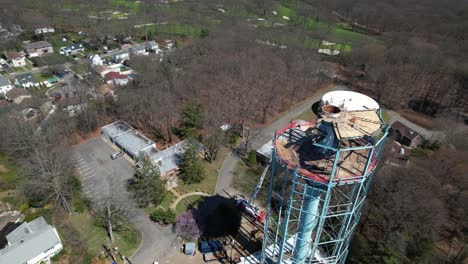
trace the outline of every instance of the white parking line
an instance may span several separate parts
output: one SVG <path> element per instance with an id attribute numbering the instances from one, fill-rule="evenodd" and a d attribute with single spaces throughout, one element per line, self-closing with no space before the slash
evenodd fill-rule
<path id="1" fill-rule="evenodd" d="M 90 175 L 89 175 L 85 177 L 83 177 L 83 180 L 87 180 L 95 176 L 96 176 L 96 174 L 92 174 Z"/>
<path id="2" fill-rule="evenodd" d="M 83 160 L 81 161 L 75 163 L 74 162 L 75 166 L 79 166 L 83 164 L 86 164 L 86 161 Z"/>
<path id="3" fill-rule="evenodd" d="M 84 169 L 82 169 L 80 168 L 79 170 L 81 174 L 82 174 L 87 171 L 94 171 L 90 168 L 88 167 Z"/>
<path id="4" fill-rule="evenodd" d="M 92 173 L 95 173 L 94 170 L 90 170 L 85 173 L 82 173 L 83 176 L 86 176 Z"/>

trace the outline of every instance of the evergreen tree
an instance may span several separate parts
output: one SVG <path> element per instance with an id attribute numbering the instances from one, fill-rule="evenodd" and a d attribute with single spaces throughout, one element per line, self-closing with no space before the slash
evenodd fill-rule
<path id="1" fill-rule="evenodd" d="M 137 160 L 137 165 L 135 169 L 135 173 L 133 182 L 129 186 L 129 190 L 137 203 L 141 207 L 146 207 L 151 204 L 157 206 L 161 203 L 164 198 L 166 194 L 165 182 L 160 178 L 160 174 L 159 169 L 151 160 L 145 153 L 141 153 Z"/>
<path id="2" fill-rule="evenodd" d="M 185 151 L 182 157 L 182 161 L 179 167 L 180 171 L 180 177 L 184 182 L 189 184 L 202 182 L 201 181 L 205 178 L 206 174 L 203 163 L 199 156 L 199 147 L 200 147 L 199 143 L 191 139 L 190 138 Z"/>

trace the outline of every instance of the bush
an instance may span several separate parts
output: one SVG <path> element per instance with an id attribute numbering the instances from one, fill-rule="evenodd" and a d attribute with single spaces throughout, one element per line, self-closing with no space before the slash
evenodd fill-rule
<path id="1" fill-rule="evenodd" d="M 176 216 L 175 212 L 174 211 L 170 209 L 166 210 L 160 208 L 156 208 L 150 215 L 150 218 L 152 221 L 164 224 L 171 224 L 175 222 Z"/>
<path id="2" fill-rule="evenodd" d="M 82 213 L 84 212 L 91 207 L 91 200 L 85 196 L 81 194 L 79 194 L 74 200 L 73 207 L 75 212 Z"/>
<path id="3" fill-rule="evenodd" d="M 20 205 L 18 211 L 22 212 L 23 214 L 25 210 L 29 208 L 29 205 L 26 203 L 24 203 Z"/>
<path id="4" fill-rule="evenodd" d="M 247 159 L 247 165 L 250 167 L 256 167 L 257 165 L 256 152 L 255 150 L 251 150 L 248 154 Z"/>

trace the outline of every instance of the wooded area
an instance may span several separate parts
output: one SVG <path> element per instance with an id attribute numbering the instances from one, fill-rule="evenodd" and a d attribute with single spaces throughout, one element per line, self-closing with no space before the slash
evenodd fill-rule
<path id="1" fill-rule="evenodd" d="M 351 245 L 349 263 L 466 263 L 468 256 L 468 202 L 467 133 L 454 128 L 466 125 L 468 118 L 468 2 L 456 0 L 440 1 L 412 0 L 379 1 L 361 0 L 302 1 L 298 0 L 220 1 L 228 12 L 224 14 L 216 10 L 217 1 L 180 1 L 169 7 L 146 1 L 143 8 L 116 5 L 111 8 L 131 13 L 126 20 L 109 20 L 89 19 L 109 7 L 111 1 L 65 1 L 1 0 L 0 22 L 6 27 L 19 23 L 26 29 L 33 29 L 41 25 L 50 25 L 62 32 L 86 31 L 90 37 L 102 37 L 112 34 L 122 38 L 129 35 L 136 39 L 175 37 L 178 48 L 160 60 L 152 56 L 131 59 L 128 63 L 139 75 L 139 80 L 116 90 L 117 100 L 94 101 L 86 95 L 95 89 L 93 81 L 74 83 L 88 107 L 73 119 L 61 111 L 53 115 L 43 129 L 37 131 L 35 125 L 1 115 L 1 150 L 17 160 L 29 181 L 20 187 L 31 203 L 44 204 L 52 201 L 65 212 L 70 212 L 70 202 L 75 194 L 76 182 L 63 148 L 76 142 L 76 135 L 85 136 L 110 120 L 124 120 L 164 146 L 184 138 L 195 138 L 207 146 L 206 159 L 212 162 L 223 139 L 219 133 L 221 124 L 229 124 L 234 127 L 236 136 L 246 136 L 246 153 L 249 134 L 243 135 L 246 127 L 257 128 L 269 122 L 282 112 L 316 92 L 328 79 L 322 72 L 331 72 L 335 81 L 372 96 L 384 107 L 395 110 L 409 109 L 430 117 L 447 136 L 440 146 L 421 157 L 411 157 L 407 167 L 385 165 L 378 171 L 361 217 L 361 222 Z M 192 34 L 188 31 L 156 35 L 162 26 L 147 31 L 134 29 L 136 24 L 160 22 L 187 26 L 200 34 Z M 104 207 L 96 208 L 103 225 L 112 231 L 110 209 L 121 210 L 118 204 L 105 203 Z M 337 56 L 318 55 L 317 48 L 323 40 L 335 42 L 341 53 Z M 137 201 L 141 205 L 161 202 L 163 196 L 153 195 Z M 184 230 L 194 223 L 190 211 L 186 221 L 175 226 Z M 290 16 L 290 20 L 274 20 L 273 11 Z M 17 47 L 21 37 L 13 42 L 0 43 L 6 47 Z M 266 18 L 267 22 L 255 24 L 251 17 Z M 198 175 L 187 175 L 187 182 L 198 180 Z M 203 174 L 199 164 L 187 164 L 193 168 Z M 264 45 L 258 40 L 269 41 L 277 45 Z M 187 231 L 189 237 L 201 234 Z"/>

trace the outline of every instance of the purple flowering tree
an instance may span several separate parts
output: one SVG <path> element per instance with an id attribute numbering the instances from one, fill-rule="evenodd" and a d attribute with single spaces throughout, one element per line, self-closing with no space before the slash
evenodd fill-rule
<path id="1" fill-rule="evenodd" d="M 197 221 L 197 214 L 195 210 L 190 210 L 176 218 L 175 229 L 178 235 L 187 240 L 192 241 L 196 240 L 201 236 L 202 232 L 200 225 Z"/>

